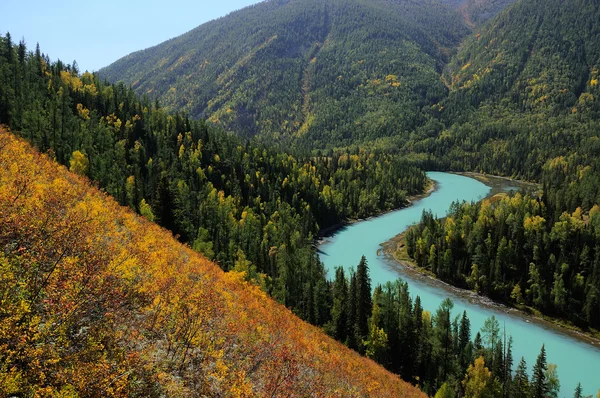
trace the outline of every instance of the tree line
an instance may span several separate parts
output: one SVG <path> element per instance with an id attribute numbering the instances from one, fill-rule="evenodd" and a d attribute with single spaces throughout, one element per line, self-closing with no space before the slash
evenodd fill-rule
<path id="1" fill-rule="evenodd" d="M 417 385 L 430 396 L 445 397 L 557 397 L 560 389 L 556 365 L 548 362 L 543 344 L 529 377 L 526 360 L 522 358 L 516 363 L 512 353 L 513 338 L 506 335 L 497 319 L 493 316 L 485 320 L 483 327 L 474 335 L 467 312 L 454 316 L 452 312 L 454 305 L 450 299 L 445 299 L 434 313 L 423 309 L 419 295 L 413 298 L 410 294 L 408 284 L 400 279 L 377 286 L 372 291 L 367 259 L 363 256 L 355 270 L 345 271 L 343 267 L 336 268 L 333 283 L 333 304 L 331 308 L 331 320 L 323 327 L 331 336 L 381 364 L 404 379 Z M 575 388 L 581 397 L 581 385 Z"/>
<path id="2" fill-rule="evenodd" d="M 431 213 L 424 212 L 420 223 L 406 232 L 406 251 L 418 266 L 433 272 L 438 277 L 455 285 L 479 292 L 499 301 L 523 308 L 532 308 L 544 314 L 568 320 L 579 327 L 597 329 L 600 325 L 600 208 L 595 204 L 588 212 L 579 207 L 572 212 L 556 211 L 552 194 L 543 195 L 549 202 L 538 196 L 517 193 L 513 196 L 508 196 L 475 204 L 471 203 L 454 204 L 445 220 L 435 219 Z"/>

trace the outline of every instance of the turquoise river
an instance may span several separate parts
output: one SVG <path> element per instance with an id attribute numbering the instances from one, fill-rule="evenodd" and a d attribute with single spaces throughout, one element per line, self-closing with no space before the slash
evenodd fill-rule
<path id="1" fill-rule="evenodd" d="M 420 220 L 423 210 L 428 209 L 439 216 L 444 216 L 453 201 L 476 201 L 485 197 L 490 191 L 490 187 L 472 178 L 448 173 L 431 172 L 427 175 L 437 183 L 437 189 L 429 196 L 415 202 L 409 207 L 345 226 L 322 242 L 319 248 L 321 258 L 331 278 L 334 267 L 341 265 L 348 269 L 357 265 L 362 255 L 367 257 L 373 286 L 401 278 L 408 282 L 412 296 L 419 295 L 424 308 L 433 313 L 447 296 L 455 302 L 453 317 L 466 310 L 471 321 L 472 333 L 476 333 L 483 325 L 485 319 L 493 315 L 499 320 L 501 327 L 506 327 L 506 333 L 514 338 L 514 367 L 522 356 L 526 358 L 530 370 L 536 359 L 542 345 L 546 346 L 548 363 L 556 363 L 561 385 L 560 397 L 572 397 L 577 383 L 581 382 L 585 394 L 595 394 L 600 388 L 600 347 L 581 340 L 561 330 L 503 307 L 491 305 L 475 295 L 463 292 L 431 279 L 408 271 L 403 272 L 397 265 L 393 268 L 381 249 L 382 244 Z"/>

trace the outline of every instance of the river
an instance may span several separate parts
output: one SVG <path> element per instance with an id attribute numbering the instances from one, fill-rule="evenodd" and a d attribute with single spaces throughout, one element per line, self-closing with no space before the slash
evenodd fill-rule
<path id="1" fill-rule="evenodd" d="M 319 247 L 320 255 L 330 278 L 335 267 L 342 265 L 347 269 L 356 267 L 362 255 L 367 257 L 373 286 L 401 278 L 408 282 L 412 296 L 419 295 L 424 309 L 433 313 L 447 296 L 454 301 L 453 317 L 466 310 L 471 321 L 472 337 L 483 325 L 485 319 L 493 315 L 499 320 L 501 328 L 506 327 L 506 334 L 514 337 L 513 354 L 514 360 L 513 371 L 523 355 L 531 371 L 542 345 L 545 344 L 548 363 L 556 363 L 561 386 L 559 397 L 572 397 L 578 382 L 582 384 L 584 394 L 595 394 L 600 388 L 600 347 L 583 341 L 558 328 L 534 320 L 508 308 L 486 304 L 478 297 L 450 287 L 441 282 L 404 270 L 383 254 L 381 244 L 407 229 L 411 225 L 419 221 L 423 210 L 431 210 L 434 215 L 444 216 L 453 201 L 479 201 L 490 193 L 491 188 L 480 181 L 460 175 L 430 171 L 427 176 L 436 182 L 436 190 L 426 197 L 415 202 L 409 207 L 345 226 L 323 241 Z"/>

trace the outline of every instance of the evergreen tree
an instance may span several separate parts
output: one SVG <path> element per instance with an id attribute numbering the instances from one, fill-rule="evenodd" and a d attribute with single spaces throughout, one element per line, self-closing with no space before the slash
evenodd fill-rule
<path id="1" fill-rule="evenodd" d="M 413 378 L 416 367 L 415 362 L 419 351 L 414 348 L 419 346 L 418 340 L 417 327 L 415 324 L 415 318 L 413 314 L 415 310 L 419 311 L 418 307 L 413 308 L 412 301 L 409 292 L 407 283 L 399 280 L 395 284 L 395 290 L 397 291 L 398 303 L 398 310 L 396 317 L 398 323 L 397 330 L 399 345 L 399 353 L 401 357 L 399 359 L 400 369 L 400 373 L 404 378 L 409 379 Z"/>
<path id="2" fill-rule="evenodd" d="M 362 256 L 357 268 L 356 275 L 356 316 L 355 325 L 356 341 L 359 342 L 366 339 L 369 333 L 369 318 L 371 315 L 373 305 L 372 300 L 371 281 L 367 261 L 365 256 Z"/>
<path id="3" fill-rule="evenodd" d="M 474 350 L 476 355 L 474 356 L 482 356 L 484 353 L 484 349 L 482 340 L 481 335 L 482 334 L 478 331 L 473 342 Z"/>
<path id="4" fill-rule="evenodd" d="M 504 360 L 504 373 L 503 396 L 508 397 L 512 388 L 513 381 L 512 376 L 513 356 L 512 351 L 513 339 L 510 335 L 506 349 L 506 354 Z"/>
<path id="5" fill-rule="evenodd" d="M 454 304 L 448 297 L 440 305 L 436 313 L 434 321 L 435 328 L 434 330 L 436 341 L 436 355 L 441 371 L 440 376 L 440 380 L 447 380 L 448 372 L 451 367 L 451 357 L 453 340 L 450 316 Z"/>
<path id="6" fill-rule="evenodd" d="M 511 392 L 510 396 L 517 398 L 529 398 L 530 387 L 529 380 L 527 373 L 527 366 L 524 357 L 522 357 L 516 370 L 513 380 Z"/>
<path id="7" fill-rule="evenodd" d="M 494 353 L 493 365 L 491 370 L 494 375 L 500 382 L 500 383 L 504 384 L 505 380 L 504 356 L 502 341 L 498 340 L 496 345 L 496 349 Z"/>
<path id="8" fill-rule="evenodd" d="M 463 352 L 469 342 L 470 342 L 471 338 L 470 321 L 465 310 L 462 315 L 460 324 L 459 339 L 459 352 Z"/>
<path id="9" fill-rule="evenodd" d="M 581 383 L 578 383 L 578 384 L 574 392 L 574 398 L 581 398 L 583 397 L 582 392 L 582 388 Z"/>
<path id="10" fill-rule="evenodd" d="M 373 304 L 372 313 L 368 321 L 369 330 L 367 339 L 363 341 L 367 357 L 375 360 L 380 363 L 383 361 L 388 344 L 388 337 L 384 330 L 380 327 L 381 319 L 381 308 L 379 304 L 382 292 L 381 286 L 378 286 L 373 293 Z"/>
<path id="11" fill-rule="evenodd" d="M 348 310 L 347 321 L 347 330 L 346 345 L 353 349 L 358 349 L 358 346 L 356 336 L 356 322 L 357 318 L 358 296 L 357 280 L 355 272 L 351 272 L 348 299 L 347 312 Z"/>
<path id="12" fill-rule="evenodd" d="M 333 284 L 333 305 L 331 311 L 331 316 L 333 328 L 331 332 L 332 336 L 338 340 L 344 342 L 349 334 L 347 333 L 348 327 L 348 291 L 347 280 L 346 280 L 343 267 L 337 267 Z"/>
<path id="13" fill-rule="evenodd" d="M 531 383 L 531 398 L 544 398 L 549 391 L 548 381 L 546 375 L 547 369 L 546 354 L 545 347 L 543 344 L 541 350 L 537 358 L 536 362 L 533 368 L 533 371 Z"/>
<path id="14" fill-rule="evenodd" d="M 397 288 L 398 283 L 394 284 L 388 280 L 383 289 L 381 310 L 382 308 L 382 321 L 383 327 L 388 337 L 388 349 L 383 364 L 389 369 L 395 373 L 401 374 L 401 370 L 404 354 L 400 342 L 400 335 L 399 326 L 401 322 L 399 319 L 399 302 Z M 413 354 L 417 351 L 417 347 L 413 346 L 412 350 Z"/>
<path id="15" fill-rule="evenodd" d="M 415 299 L 413 314 L 414 319 L 415 329 L 418 333 L 422 329 L 423 319 L 423 309 L 421 305 L 421 300 L 419 295 Z"/>

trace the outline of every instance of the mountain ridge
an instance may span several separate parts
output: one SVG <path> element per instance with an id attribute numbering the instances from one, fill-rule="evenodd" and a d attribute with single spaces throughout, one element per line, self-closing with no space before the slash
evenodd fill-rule
<path id="1" fill-rule="evenodd" d="M 250 137 L 260 134 L 275 140 L 306 135 L 309 140 L 349 142 L 390 135 L 397 131 L 409 131 L 428 117 L 426 109 L 444 96 L 446 89 L 438 77 L 457 44 L 470 31 L 457 9 L 443 2 L 389 1 L 331 0 L 327 2 L 304 0 L 298 1 L 264 2 L 202 25 L 187 33 L 157 46 L 131 54 L 98 72 L 100 76 L 112 81 L 123 80 L 138 92 L 159 99 L 169 110 L 184 110 L 194 118 L 203 117 L 243 136 Z"/>

